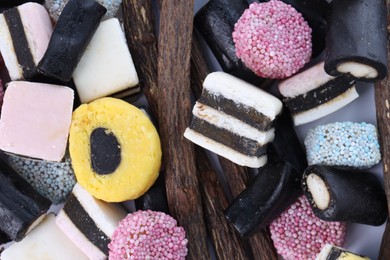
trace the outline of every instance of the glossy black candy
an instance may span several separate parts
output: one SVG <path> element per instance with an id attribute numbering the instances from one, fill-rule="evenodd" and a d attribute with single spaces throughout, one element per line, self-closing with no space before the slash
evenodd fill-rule
<path id="1" fill-rule="evenodd" d="M 37 68 L 39 72 L 48 77 L 65 83 L 70 81 L 72 74 L 83 54 L 99 24 L 102 17 L 107 11 L 105 7 L 93 0 L 70 0 L 65 7 L 61 14 L 52 34 L 48 47 L 43 57 L 39 63 Z"/>
<path id="2" fill-rule="evenodd" d="M 136 209 L 139 210 L 150 210 L 163 212 L 169 214 L 167 199 L 165 184 L 164 172 L 160 172 L 159 176 L 155 182 L 150 189 L 139 198 L 135 200 Z"/>
<path id="3" fill-rule="evenodd" d="M 244 65 L 240 59 L 235 55 L 235 48 L 232 36 L 234 25 L 249 6 L 246 0 L 210 0 L 207 4 L 200 9 L 195 16 L 194 21 L 195 28 L 197 29 L 204 39 L 225 72 L 242 79 L 255 85 L 260 85 L 264 80 L 256 75 Z"/>
<path id="4" fill-rule="evenodd" d="M 325 69 L 327 73 L 334 76 L 341 73 L 336 69 L 342 62 L 350 61 L 369 65 L 377 70 L 378 76 L 374 78 L 359 77 L 358 79 L 363 81 L 374 82 L 384 78 L 387 74 L 387 19 L 385 1 L 379 0 L 359 0 L 355 1 L 347 0 L 338 0 L 331 3 L 331 10 L 328 21 L 328 27 L 326 39 L 325 62 Z"/>
<path id="5" fill-rule="evenodd" d="M 319 218 L 325 221 L 336 221 L 354 223 L 358 223 L 376 226 L 382 225 L 387 220 L 387 204 L 385 192 L 379 180 L 375 175 L 368 172 L 356 172 L 339 170 L 328 166 L 312 165 L 305 170 L 302 180 L 302 186 L 305 196 L 307 197 L 315 215 Z M 321 210 L 315 202 L 307 184 L 307 177 L 313 173 L 318 176 L 323 180 L 330 195 L 330 201 L 326 208 Z"/>
<path id="6" fill-rule="evenodd" d="M 29 183 L 25 180 L 1 159 L 0 160 L 0 230 L 4 232 L 11 240 L 20 241 L 34 222 L 41 216 L 47 212 L 51 204 L 50 201 L 35 191 Z"/>
<path id="7" fill-rule="evenodd" d="M 307 165 L 305 153 L 294 130 L 291 116 L 285 108 L 282 114 L 277 120 L 276 124 L 275 139 L 269 148 L 268 155 L 268 162 L 264 167 L 259 169 L 257 176 L 253 179 L 248 187 L 241 193 L 237 197 L 229 206 L 224 215 L 243 237 L 249 236 L 266 227 L 275 219 L 303 193 L 300 186 L 302 174 Z"/>

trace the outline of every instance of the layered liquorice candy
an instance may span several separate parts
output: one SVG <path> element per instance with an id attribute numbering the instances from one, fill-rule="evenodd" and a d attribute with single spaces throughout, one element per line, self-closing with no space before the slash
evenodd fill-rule
<path id="1" fill-rule="evenodd" d="M 274 129 L 273 124 L 275 119 L 281 112 L 282 108 L 282 104 L 280 100 L 268 93 L 242 80 L 223 72 L 213 72 L 208 75 L 203 84 L 203 91 L 200 98 L 196 103 L 193 109 L 193 118 L 191 124 L 185 131 L 184 136 L 191 141 L 240 165 L 256 168 L 265 165 L 267 159 L 266 150 L 266 145 L 274 139 Z"/>
<path id="2" fill-rule="evenodd" d="M 83 104 L 75 110 L 70 130 L 69 149 L 73 167 L 77 181 L 95 197 L 108 202 L 120 202 L 138 198 L 148 190 L 158 177 L 162 156 L 159 136 L 155 128 L 149 119 L 141 110 L 126 102 L 118 99 L 105 97 L 94 101 L 88 104 Z"/>
<path id="3" fill-rule="evenodd" d="M 269 147 L 268 155 L 269 159 L 266 165 L 260 169 L 256 176 L 242 193 L 238 195 L 225 212 L 225 216 L 241 235 L 246 237 L 266 227 L 275 219 L 302 194 L 301 186 L 301 180 L 302 174 L 307 165 L 304 151 L 294 130 L 291 115 L 285 109 L 281 116 L 277 119 L 275 129 L 275 139 Z"/>
<path id="4" fill-rule="evenodd" d="M 40 83 L 35 83 L 24 81 L 12 81 L 8 85 L 4 98 L 4 102 L 1 113 L 0 126 L 0 149 L 6 152 L 33 158 L 60 162 L 65 154 L 68 139 L 69 129 L 71 123 L 74 93 L 72 89 L 64 86 Z"/>
<path id="5" fill-rule="evenodd" d="M 20 176 L 0 158 L 0 230 L 3 231 L 11 240 L 19 241 L 24 238 L 26 234 L 32 230 L 43 218 L 51 205 L 51 202 L 34 190 L 30 184 Z"/>
<path id="6" fill-rule="evenodd" d="M 126 216 L 126 211 L 117 204 L 104 202 L 96 199 L 78 184 L 76 184 L 70 196 L 56 218 L 56 223 L 59 227 L 80 250 L 91 259 L 106 259 L 109 251 L 108 245 L 115 230 L 120 220 Z"/>
<path id="7" fill-rule="evenodd" d="M 329 244 L 326 244 L 322 249 L 320 253 L 317 256 L 315 260 L 370 260 L 370 258 L 362 255 L 358 255 L 349 251 L 346 250 L 346 249 Z"/>
<path id="8" fill-rule="evenodd" d="M 27 3 L 20 6 L 9 9 L 0 14 L 0 51 L 2 55 L 10 77 L 13 80 L 38 80 L 39 76 L 36 67 L 43 56 L 47 48 L 53 29 L 50 18 L 46 10 L 42 5 L 35 3 Z"/>
<path id="9" fill-rule="evenodd" d="M 225 72 L 256 85 L 260 85 L 264 80 L 256 75 L 242 63 L 242 61 L 236 56 L 234 44 L 232 36 L 234 26 L 244 11 L 248 8 L 248 4 L 246 0 L 211 0 L 198 11 L 194 18 L 194 25 L 195 27 L 203 37 L 221 66 Z"/>
<path id="10" fill-rule="evenodd" d="M 123 93 L 126 91 L 134 92 L 134 90 L 138 90 L 137 85 L 139 81 L 130 52 L 129 51 L 125 37 L 117 18 L 112 18 L 101 22 L 77 66 L 73 74 L 73 79 L 82 103 L 87 103 L 95 99 L 111 95 L 119 92 Z"/>
<path id="11" fill-rule="evenodd" d="M 332 166 L 343 168 L 355 168 L 362 169 L 371 167 L 380 162 L 381 156 L 377 130 L 375 126 L 364 122 L 360 123 L 346 122 L 336 122 L 318 126 L 309 130 L 307 133 L 304 141 L 306 149 L 307 159 L 309 165 L 316 164 Z"/>
<path id="12" fill-rule="evenodd" d="M 331 76 L 326 73 L 324 69 L 324 61 L 317 64 L 285 80 L 281 81 L 278 85 L 279 90 L 282 96 L 284 96 L 283 102 L 285 103 L 293 115 L 295 125 L 301 125 L 313 121 L 330 114 L 342 108 L 354 100 L 359 96 L 355 88 L 355 80 L 347 74 L 340 75 L 336 77 Z"/>
<path id="13" fill-rule="evenodd" d="M 305 170 L 302 181 L 302 187 L 307 198 L 314 212 L 318 218 L 328 221 L 340 221 L 354 223 L 358 223 L 376 226 L 383 224 L 387 218 L 387 206 L 386 197 L 382 186 L 378 178 L 373 174 L 366 172 L 359 172 L 343 171 L 326 166 L 316 165 L 312 165 Z"/>
<path id="14" fill-rule="evenodd" d="M 329 16 L 326 40 L 325 59 L 325 69 L 327 73 L 334 76 L 347 73 L 360 80 L 365 81 L 374 82 L 384 78 L 387 74 L 387 26 L 386 11 L 387 9 L 384 1 L 378 0 L 363 0 L 357 1 L 339 0 L 331 2 L 331 11 Z"/>
<path id="15" fill-rule="evenodd" d="M 61 82 L 69 82 L 72 76 L 73 72 L 82 56 L 98 26 L 102 17 L 106 12 L 106 8 L 93 0 L 70 0 L 64 9 L 55 27 L 46 51 L 37 68 L 39 72 L 48 77 Z"/>
<path id="16" fill-rule="evenodd" d="M 40 224 L 21 241 L 12 244 L 1 253 L 1 259 L 4 260 L 27 259 L 46 259 L 67 260 L 71 259 L 84 260 L 90 259 L 69 239 L 66 236 L 62 231 L 55 223 L 55 218 L 54 214 L 49 214 Z"/>

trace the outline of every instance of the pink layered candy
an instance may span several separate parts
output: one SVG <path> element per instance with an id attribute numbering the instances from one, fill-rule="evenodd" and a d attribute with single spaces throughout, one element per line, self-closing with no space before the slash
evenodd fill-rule
<path id="1" fill-rule="evenodd" d="M 345 240 L 346 228 L 346 224 L 339 222 L 326 222 L 319 219 L 315 216 L 305 196 L 302 196 L 292 205 L 277 219 L 270 225 L 271 238 L 278 253 L 286 260 L 300 260 L 304 259 L 309 260 L 314 260 L 321 250 L 326 244 L 332 244 L 336 246 L 342 246 Z"/>
<path id="2" fill-rule="evenodd" d="M 178 227 L 175 219 L 162 212 L 148 210 L 146 211 L 140 211 L 130 214 L 120 222 L 113 236 L 109 245 L 109 260 L 136 259 L 167 259 L 184 260 L 187 253 L 187 245 L 188 241 L 185 237 L 185 232 L 182 227 Z"/>
<path id="3" fill-rule="evenodd" d="M 266 78 L 286 78 L 297 72 L 301 68 L 310 60 L 312 52 L 311 29 L 300 13 L 296 11 L 293 7 L 277 0 L 273 0 L 263 3 L 252 3 L 237 22 L 232 36 L 235 44 L 236 52 L 237 57 L 241 59 L 248 68 L 255 72 L 258 76 Z"/>
<path id="4" fill-rule="evenodd" d="M 65 153 L 71 120 L 74 96 L 73 90 L 67 87 L 63 86 L 39 83 L 34 83 L 22 81 L 14 81 L 9 83 L 5 93 L 0 122 L 0 149 L 4 151 L 29 157 L 53 161 L 61 161 Z"/>

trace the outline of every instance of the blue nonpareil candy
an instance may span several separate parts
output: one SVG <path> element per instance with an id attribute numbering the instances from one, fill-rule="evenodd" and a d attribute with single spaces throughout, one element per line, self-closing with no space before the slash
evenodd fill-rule
<path id="1" fill-rule="evenodd" d="M 322 125 L 308 131 L 304 142 L 306 149 L 308 164 L 311 165 L 316 164 L 332 166 L 360 168 L 370 168 L 379 162 L 381 158 L 380 149 L 376 127 L 374 125 L 366 123 L 337 122 L 324 125 Z"/>

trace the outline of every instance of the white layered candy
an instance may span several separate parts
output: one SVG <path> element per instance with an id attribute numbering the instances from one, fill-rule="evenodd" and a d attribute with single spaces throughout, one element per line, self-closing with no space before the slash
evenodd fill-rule
<path id="1" fill-rule="evenodd" d="M 27 74 L 32 72 L 43 56 L 47 48 L 53 29 L 50 18 L 45 8 L 40 4 L 29 2 L 0 14 L 0 51 L 10 76 L 11 80 L 29 79 L 30 75 L 26 75 L 25 69 L 29 71 Z M 14 38 L 15 35 L 22 35 L 25 39 L 26 43 L 19 38 Z M 11 27 L 8 23 L 9 19 L 13 19 Z M 22 57 L 24 61 L 18 60 Z M 15 16 L 15 12 L 19 15 Z"/>
<path id="2" fill-rule="evenodd" d="M 121 220 L 127 215 L 126 211 L 116 204 L 112 203 L 108 203 L 96 199 L 78 184 L 76 184 L 70 197 L 63 208 L 59 213 L 56 219 L 56 222 L 59 227 L 73 242 L 78 247 L 91 259 L 107 259 L 108 249 L 107 246 L 120 220 Z"/>
<path id="3" fill-rule="evenodd" d="M 55 216 L 50 214 L 20 242 L 16 242 L 2 252 L 1 257 L 2 260 L 12 260 L 19 259 L 40 260 L 45 259 L 52 260 L 66 260 L 70 259 L 85 260 L 89 259 L 82 251 L 75 246 L 57 226 L 55 223 Z"/>
<path id="4" fill-rule="evenodd" d="M 118 92 L 128 91 L 126 94 L 139 91 L 136 87 L 139 81 L 130 52 L 129 51 L 125 37 L 117 18 L 113 18 L 108 20 L 101 22 L 91 41 L 78 64 L 73 74 L 73 78 L 81 101 L 83 103 L 87 103 L 96 99 L 114 94 Z"/>
<path id="5" fill-rule="evenodd" d="M 185 137 L 196 144 L 205 148 L 240 165 L 256 168 L 263 166 L 267 162 L 266 145 L 274 139 L 274 130 L 272 127 L 272 122 L 281 111 L 282 107 L 282 102 L 270 94 L 242 80 L 223 72 L 215 72 L 208 75 L 203 83 L 204 89 L 202 96 L 196 103 L 192 111 L 194 116 L 191 124 L 186 130 L 184 134 Z"/>

